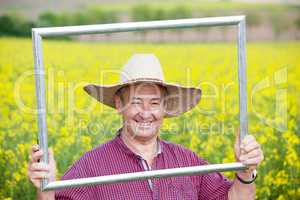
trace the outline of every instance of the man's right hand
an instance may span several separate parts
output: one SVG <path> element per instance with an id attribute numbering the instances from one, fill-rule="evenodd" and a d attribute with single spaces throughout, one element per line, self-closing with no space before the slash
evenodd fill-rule
<path id="1" fill-rule="evenodd" d="M 49 163 L 49 164 L 44 163 L 39 161 L 41 160 L 44 153 L 43 152 L 39 147 L 38 145 L 34 145 L 31 147 L 30 154 L 30 159 L 28 165 L 28 176 L 30 180 L 38 190 L 38 198 L 36 199 L 54 199 L 54 191 L 46 192 L 40 192 L 41 184 L 41 179 L 46 178 L 50 181 L 55 181 L 56 173 L 56 164 L 54 159 L 54 155 L 52 149 L 49 149 L 48 153 Z"/>

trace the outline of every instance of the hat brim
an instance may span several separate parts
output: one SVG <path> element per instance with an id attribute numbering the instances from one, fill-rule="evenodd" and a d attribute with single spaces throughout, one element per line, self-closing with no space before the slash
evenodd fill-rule
<path id="1" fill-rule="evenodd" d="M 110 107 L 115 108 L 114 96 L 117 91 L 121 88 L 128 85 L 140 83 L 151 83 L 157 84 L 163 86 L 167 89 L 167 93 L 165 111 L 165 117 L 174 117 L 186 112 L 190 110 L 196 106 L 199 102 L 201 98 L 201 94 L 202 92 L 200 88 L 189 87 L 185 87 L 175 84 L 167 83 L 160 81 L 148 80 L 136 80 L 128 82 L 112 85 L 105 85 L 89 84 L 84 86 L 84 90 L 91 96 L 100 102 Z"/>

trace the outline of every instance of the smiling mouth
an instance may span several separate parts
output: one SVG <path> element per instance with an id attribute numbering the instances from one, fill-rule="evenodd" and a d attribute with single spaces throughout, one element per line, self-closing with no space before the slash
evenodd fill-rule
<path id="1" fill-rule="evenodd" d="M 135 120 L 135 121 L 138 125 L 139 128 L 149 128 L 153 125 L 153 121 L 149 122 L 140 122 Z"/>

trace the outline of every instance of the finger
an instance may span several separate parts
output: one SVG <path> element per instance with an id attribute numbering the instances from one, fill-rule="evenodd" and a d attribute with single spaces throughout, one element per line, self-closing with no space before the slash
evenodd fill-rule
<path id="1" fill-rule="evenodd" d="M 240 156 L 240 160 L 243 161 L 248 159 L 262 156 L 262 151 L 259 149 L 255 149 L 247 153 Z"/>
<path id="2" fill-rule="evenodd" d="M 246 145 L 249 143 L 250 143 L 254 141 L 256 141 L 254 136 L 252 135 L 247 135 L 243 138 L 243 142 L 242 140 L 241 145 L 245 146 Z"/>
<path id="3" fill-rule="evenodd" d="M 257 166 L 263 159 L 263 157 L 262 156 L 258 156 L 260 157 L 251 158 L 243 161 L 242 163 L 246 165 L 256 165 Z"/>
<path id="4" fill-rule="evenodd" d="M 39 162 L 40 158 L 41 159 L 43 155 L 43 150 L 39 150 L 35 152 L 32 154 L 32 162 Z"/>
<path id="5" fill-rule="evenodd" d="M 49 172 L 41 171 L 33 171 L 31 172 L 30 172 L 29 176 L 32 181 L 34 181 L 36 179 L 40 179 L 44 178 L 49 179 L 50 177 L 50 176 Z"/>
<path id="6" fill-rule="evenodd" d="M 33 153 L 39 150 L 39 145 L 35 144 L 30 147 L 30 153 L 29 151 L 31 158 L 33 154 Z"/>
<path id="7" fill-rule="evenodd" d="M 30 151 L 33 152 L 37 152 L 35 151 L 39 150 L 39 145 L 37 144 L 35 144 L 31 146 Z"/>
<path id="8" fill-rule="evenodd" d="M 253 151 L 255 149 L 260 149 L 261 146 L 260 145 L 258 142 L 254 141 L 254 142 L 249 143 L 242 147 L 242 148 L 245 152 L 246 153 Z"/>
<path id="9" fill-rule="evenodd" d="M 44 163 L 40 162 L 41 163 L 32 163 L 30 167 L 30 170 L 33 171 L 50 171 L 50 169 L 49 165 L 48 165 Z"/>
<path id="10" fill-rule="evenodd" d="M 242 154 L 241 155 L 239 158 L 240 161 L 242 162 L 249 159 L 263 157 L 262 152 L 258 149 L 256 149 L 248 153 Z"/>

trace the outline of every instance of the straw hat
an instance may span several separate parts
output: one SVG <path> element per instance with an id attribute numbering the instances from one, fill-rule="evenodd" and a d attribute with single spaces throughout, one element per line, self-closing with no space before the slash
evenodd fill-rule
<path id="1" fill-rule="evenodd" d="M 120 79 L 119 83 L 111 85 L 105 85 L 89 84 L 84 86 L 84 90 L 91 96 L 98 100 L 100 102 L 115 109 L 114 97 L 115 93 L 121 88 L 128 85 L 132 84 L 141 83 L 152 83 L 157 84 L 163 86 L 167 89 L 167 95 L 165 99 L 166 102 L 165 107 L 165 117 L 172 117 L 177 116 L 191 109 L 197 105 L 200 100 L 201 96 L 201 89 L 192 87 L 184 87 L 177 84 L 173 84 L 165 82 L 163 73 L 161 65 L 158 59 L 155 55 L 151 54 L 134 54 L 123 67 L 120 74 Z"/>

